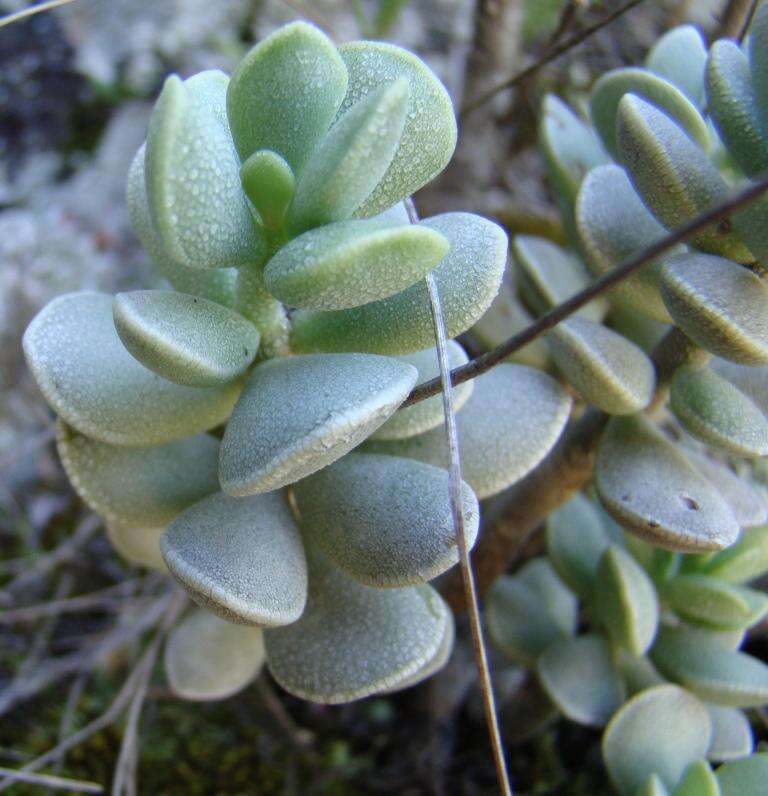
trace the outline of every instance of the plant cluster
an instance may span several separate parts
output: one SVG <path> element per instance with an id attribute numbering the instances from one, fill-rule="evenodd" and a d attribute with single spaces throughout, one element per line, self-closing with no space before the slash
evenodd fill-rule
<path id="1" fill-rule="evenodd" d="M 768 755 L 753 755 L 753 734 L 743 709 L 768 704 L 768 665 L 739 650 L 747 632 L 768 615 L 768 597 L 745 584 L 768 573 L 768 527 L 762 458 L 768 451 L 768 292 L 764 276 L 768 206 L 761 200 L 705 230 L 625 281 L 607 300 L 594 301 L 549 333 L 546 347 L 525 352 L 542 366 L 553 366 L 586 404 L 610 416 L 600 437 L 591 487 L 548 517 L 545 554 L 528 562 L 514 575 L 497 579 L 488 598 L 487 619 L 494 642 L 512 660 L 535 671 L 543 690 L 559 712 L 576 723 L 605 728 L 601 751 L 612 782 L 622 794 L 756 794 L 764 792 Z M 760 6 L 746 45 L 719 39 L 708 50 L 696 29 L 684 25 L 665 34 L 649 53 L 644 67 L 613 69 L 595 82 L 581 115 L 553 96 L 545 97 L 540 128 L 541 147 L 563 217 L 568 247 L 526 234 L 514 239 L 516 290 L 499 299 L 477 331 L 492 338 L 499 317 L 543 313 L 686 222 L 723 201 L 734 186 L 768 169 L 768 4 Z M 708 761 L 727 762 L 713 773 Z"/>

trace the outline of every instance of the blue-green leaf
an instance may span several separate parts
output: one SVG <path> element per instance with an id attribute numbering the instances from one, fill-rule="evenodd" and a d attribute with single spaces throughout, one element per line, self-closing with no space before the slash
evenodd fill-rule
<path id="1" fill-rule="evenodd" d="M 704 82 L 704 75 L 707 58 L 707 50 L 700 32 L 691 25 L 680 25 L 668 31 L 660 37 L 648 53 L 645 64 L 648 69 L 674 84 L 698 107 L 702 107 L 705 101 Z"/>

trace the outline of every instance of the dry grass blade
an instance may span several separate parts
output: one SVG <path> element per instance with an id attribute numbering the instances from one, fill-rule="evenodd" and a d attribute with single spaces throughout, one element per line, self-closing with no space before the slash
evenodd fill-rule
<path id="1" fill-rule="evenodd" d="M 461 470 L 458 438 L 452 401 L 452 391 L 447 353 L 447 338 L 438 289 L 433 274 L 429 273 L 426 278 L 436 341 L 436 347 L 442 384 L 442 395 L 449 460 L 449 477 L 451 510 L 459 554 L 459 564 L 462 574 L 466 599 L 468 605 L 476 664 L 478 671 L 486 719 L 501 793 L 507 796 L 512 795 L 498 722 L 495 701 L 481 622 L 477 595 L 465 533 L 465 523 L 461 492 Z M 412 200 L 408 199 L 406 203 L 411 223 L 415 223 L 419 220 Z"/>
<path id="2" fill-rule="evenodd" d="M 2 17 L 0 17 L 0 28 L 4 27 L 34 15 L 60 7 L 68 4 L 74 2 L 74 0 L 49 0 L 49 1 L 25 8 Z"/>
<path id="3" fill-rule="evenodd" d="M 98 794 L 103 793 L 103 787 L 97 783 L 75 780 L 52 775 L 43 774 L 21 773 L 12 769 L 0 767 L 0 776 L 11 775 L 17 781 L 59 790 L 65 790 L 71 793 Z"/>

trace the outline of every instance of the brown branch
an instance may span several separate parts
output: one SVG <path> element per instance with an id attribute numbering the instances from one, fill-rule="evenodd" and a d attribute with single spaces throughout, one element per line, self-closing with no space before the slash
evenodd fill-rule
<path id="1" fill-rule="evenodd" d="M 635 7 L 641 4 L 645 0 L 630 0 L 623 5 L 602 19 L 580 31 L 549 50 L 543 57 L 521 71 L 491 88 L 475 99 L 468 102 L 462 107 L 459 115 L 462 119 L 483 105 L 501 91 L 511 88 L 530 77 L 546 65 L 580 44 L 595 33 L 610 24 Z"/>
<path id="2" fill-rule="evenodd" d="M 640 269 L 701 230 L 727 217 L 734 212 L 750 204 L 768 189 L 768 176 L 763 176 L 727 200 L 693 219 L 621 264 L 535 321 L 529 326 L 492 350 L 451 371 L 451 382 L 454 386 L 477 377 L 542 335 L 597 297 L 606 293 Z M 402 406 L 406 407 L 439 393 L 441 389 L 440 378 L 435 378 L 414 388 Z"/>
<path id="3" fill-rule="evenodd" d="M 745 35 L 758 4 L 758 0 L 728 0 L 720 19 L 716 33 L 714 38 L 730 38 L 742 41 Z"/>

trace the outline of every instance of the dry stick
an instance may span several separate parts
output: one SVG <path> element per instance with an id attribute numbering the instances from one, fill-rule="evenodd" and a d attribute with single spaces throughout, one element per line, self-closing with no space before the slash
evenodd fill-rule
<path id="1" fill-rule="evenodd" d="M 714 38 L 731 38 L 735 39 L 745 31 L 754 12 L 757 0 L 728 0 L 721 16 Z"/>
<path id="2" fill-rule="evenodd" d="M 607 292 L 658 257 L 704 228 L 751 203 L 768 189 L 768 176 L 764 176 L 722 203 L 703 213 L 627 260 L 541 317 L 529 326 L 492 350 L 451 371 L 451 381 L 454 386 L 470 380 L 485 372 L 560 323 L 595 298 Z M 441 391 L 441 378 L 435 378 L 414 388 L 401 407 L 406 407 L 437 394 Z"/>
<path id="3" fill-rule="evenodd" d="M 48 2 L 44 2 L 37 5 L 28 7 L 0 18 L 0 28 L 1 28 L 42 12 L 48 11 L 75 1 L 73 0 L 49 0 Z"/>
<path id="4" fill-rule="evenodd" d="M 458 117 L 462 118 L 471 113 L 491 99 L 500 92 L 513 87 L 528 78 L 546 65 L 580 44 L 599 30 L 607 26 L 627 12 L 641 4 L 645 0 L 629 0 L 629 1 L 602 19 L 580 31 L 554 47 L 541 58 L 515 75 L 494 86 L 475 99 L 468 102 L 461 109 Z"/>
<path id="5" fill-rule="evenodd" d="M 430 272 L 426 277 L 435 336 L 438 360 L 442 383 L 442 395 L 449 463 L 449 489 L 451 509 L 466 600 L 468 604 L 475 659 L 479 677 L 485 713 L 499 785 L 503 796 L 512 795 L 498 722 L 493 689 L 480 616 L 478 600 L 465 532 L 465 519 L 463 509 L 461 467 L 457 432 L 454 414 L 447 353 L 447 338 L 440 298 L 434 275 Z M 418 218 L 413 202 L 409 197 L 406 204 L 411 223 L 418 223 Z"/>
<path id="6" fill-rule="evenodd" d="M 752 3 L 748 13 L 745 18 L 741 29 L 738 33 L 736 39 L 739 44 L 742 44 L 748 32 L 757 9 L 760 0 L 752 0 Z"/>
<path id="7" fill-rule="evenodd" d="M 12 775 L 15 781 L 27 783 L 62 790 L 66 790 L 72 793 L 98 794 L 103 793 L 103 787 L 97 783 L 84 781 L 79 781 L 52 775 L 40 774 L 24 773 L 11 769 L 0 767 L 0 776 Z"/>

